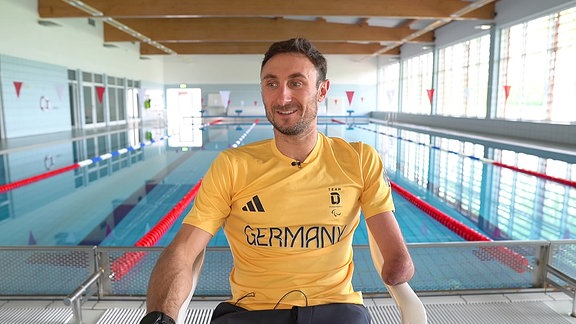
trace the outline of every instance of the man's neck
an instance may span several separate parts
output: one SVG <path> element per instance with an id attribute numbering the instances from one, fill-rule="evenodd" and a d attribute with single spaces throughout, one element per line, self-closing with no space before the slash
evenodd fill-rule
<path id="1" fill-rule="evenodd" d="M 316 128 L 313 129 L 305 134 L 293 136 L 287 135 L 282 134 L 275 130 L 275 142 L 276 146 L 281 153 L 286 156 L 297 161 L 303 162 L 313 150 L 316 144 L 318 137 L 318 132 Z"/>

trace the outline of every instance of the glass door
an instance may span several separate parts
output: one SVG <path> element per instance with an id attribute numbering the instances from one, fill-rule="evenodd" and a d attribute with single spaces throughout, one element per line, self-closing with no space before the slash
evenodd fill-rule
<path id="1" fill-rule="evenodd" d="M 94 102 L 93 89 L 92 85 L 84 85 L 83 88 L 84 110 L 84 121 L 86 126 L 90 126 L 96 123 L 95 115 L 95 107 Z"/>

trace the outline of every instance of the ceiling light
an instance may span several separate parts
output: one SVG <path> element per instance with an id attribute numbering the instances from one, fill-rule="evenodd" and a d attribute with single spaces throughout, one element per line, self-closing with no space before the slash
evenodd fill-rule
<path id="1" fill-rule="evenodd" d="M 104 13 L 86 4 L 82 1 L 78 0 L 62 0 L 65 2 L 89 14 L 93 17 L 97 17 L 102 18 L 103 21 L 121 30 L 130 34 L 141 41 L 149 44 L 166 53 L 176 55 L 176 52 L 157 42 L 152 40 L 138 32 L 119 22 L 111 17 L 105 17 Z"/>
<path id="2" fill-rule="evenodd" d="M 59 27 L 62 26 L 52 21 L 48 20 L 38 20 L 38 24 L 45 27 Z"/>
<path id="3" fill-rule="evenodd" d="M 491 24 L 479 24 L 481 25 L 477 25 L 473 28 L 480 30 L 489 30 L 494 26 Z"/>
<path id="4" fill-rule="evenodd" d="M 65 2 L 72 6 L 73 6 L 83 11 L 92 15 L 92 16 L 99 17 L 103 16 L 102 12 L 86 4 L 82 1 L 76 0 L 62 0 Z"/>

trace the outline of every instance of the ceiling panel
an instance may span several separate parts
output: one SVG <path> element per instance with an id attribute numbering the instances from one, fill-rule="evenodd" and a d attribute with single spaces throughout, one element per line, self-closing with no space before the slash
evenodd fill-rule
<path id="1" fill-rule="evenodd" d="M 296 37 L 305 37 L 316 43 L 327 54 L 398 55 L 400 46 L 406 43 L 433 43 L 434 30 L 456 20 L 493 20 L 495 0 L 400 0 L 339 0 L 321 1 L 299 0 L 286 1 L 236 0 L 196 0 L 192 1 L 170 0 L 125 0 L 121 1 L 99 0 L 38 0 L 38 14 L 42 19 L 59 18 L 85 18 L 102 19 L 105 27 L 103 43 L 110 44 L 128 41 L 140 42 L 141 55 L 231 54 L 262 54 L 272 41 Z"/>

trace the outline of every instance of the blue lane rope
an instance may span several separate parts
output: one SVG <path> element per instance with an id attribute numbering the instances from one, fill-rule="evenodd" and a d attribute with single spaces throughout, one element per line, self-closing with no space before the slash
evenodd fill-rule
<path id="1" fill-rule="evenodd" d="M 57 169 L 53 170 L 37 175 L 19 180 L 11 183 L 7 183 L 3 185 L 0 185 L 0 193 L 4 193 L 29 184 L 63 173 L 106 160 L 116 156 L 119 156 L 128 152 L 137 150 L 149 145 L 165 140 L 174 135 L 169 135 L 150 140 L 139 144 L 124 148 L 108 153 L 88 159 Z M 220 119 L 200 125 L 200 129 L 204 129 L 221 121 Z"/>
<path id="2" fill-rule="evenodd" d="M 258 123 L 260 119 L 256 119 L 251 125 L 236 141 L 231 147 L 236 148 L 241 144 L 246 137 L 253 129 Z"/>
<path id="3" fill-rule="evenodd" d="M 509 165 L 493 160 L 482 157 L 478 157 L 473 155 L 469 155 L 459 152 L 443 148 L 433 145 L 416 141 L 398 136 L 393 135 L 382 132 L 377 131 L 372 129 L 357 125 L 354 127 L 361 129 L 369 131 L 375 133 L 398 139 L 419 145 L 429 147 L 441 151 L 456 155 L 465 157 L 485 163 L 494 165 L 494 166 L 506 168 L 512 170 L 548 180 L 562 184 L 568 186 L 576 188 L 576 181 L 552 176 L 547 174 L 530 170 L 520 168 L 515 166 Z M 331 119 L 335 122 L 342 124 L 346 124 L 345 122 L 334 119 Z"/>
<path id="4" fill-rule="evenodd" d="M 171 135 L 160 137 L 158 140 L 152 139 L 146 142 L 141 143 L 138 145 L 124 148 L 108 153 L 88 159 L 75 163 L 80 167 L 88 166 L 88 165 L 106 160 L 116 156 L 119 156 L 128 152 L 137 150 L 149 145 L 159 142 L 161 142 L 173 136 Z"/>

